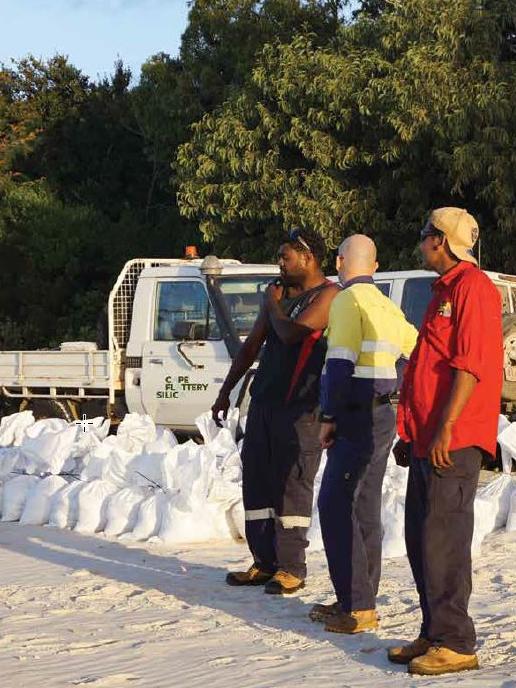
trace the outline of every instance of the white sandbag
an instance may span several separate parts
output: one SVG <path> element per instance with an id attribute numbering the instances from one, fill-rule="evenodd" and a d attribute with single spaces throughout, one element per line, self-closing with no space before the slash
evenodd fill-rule
<path id="1" fill-rule="evenodd" d="M 242 488 L 238 483 L 226 481 L 221 476 L 212 481 L 207 496 L 207 501 L 218 505 L 225 511 L 229 510 L 231 507 L 242 499 Z"/>
<path id="2" fill-rule="evenodd" d="M 321 530 L 319 514 L 317 506 L 317 500 L 315 499 L 311 518 L 311 522 L 307 533 L 308 547 L 309 551 L 322 551 L 324 547 Z M 245 520 L 244 523 L 244 533 L 243 537 L 245 537 Z M 244 512 L 244 520 L 245 518 L 245 510 Z"/>
<path id="3" fill-rule="evenodd" d="M 240 454 L 238 451 L 224 459 L 224 463 L 221 468 L 221 473 L 224 480 L 228 482 L 235 482 L 241 486 L 242 482 L 242 463 Z"/>
<path id="4" fill-rule="evenodd" d="M 20 523 L 26 525 L 45 525 L 49 520 L 52 498 L 60 489 L 67 485 L 65 479 L 59 476 L 52 475 L 41 480 L 32 487 L 28 493 L 26 503 L 20 519 Z"/>
<path id="5" fill-rule="evenodd" d="M 4 447 L 11 445 L 19 446 L 22 442 L 25 435 L 26 430 L 36 422 L 32 411 L 23 411 L 18 413 L 13 414 L 3 417 L 0 422 L 0 446 Z"/>
<path id="6" fill-rule="evenodd" d="M 139 509 L 140 505 L 145 498 L 147 492 L 144 488 L 132 487 L 127 487 L 117 492 L 108 498 L 106 513 L 106 525 L 104 531 L 107 536 L 112 537 L 134 530 L 138 516 Z"/>
<path id="7" fill-rule="evenodd" d="M 140 503 L 135 526 L 132 532 L 121 535 L 121 540 L 147 540 L 152 537 L 157 536 L 161 526 L 163 509 L 168 499 L 167 495 L 160 490 L 156 490 L 155 492 L 146 498 Z"/>
<path id="8" fill-rule="evenodd" d="M 28 494 L 32 487 L 40 481 L 39 477 L 32 475 L 21 475 L 8 480 L 4 485 L 3 500 L 2 521 L 8 522 L 20 520 L 27 498 Z"/>
<path id="9" fill-rule="evenodd" d="M 160 484 L 169 489 L 173 489 L 178 487 L 178 464 L 188 460 L 192 457 L 196 457 L 200 447 L 194 441 L 190 440 L 185 443 L 178 445 L 166 454 L 161 463 L 161 475 Z"/>
<path id="10" fill-rule="evenodd" d="M 103 441 L 108 437 L 111 421 L 102 417 L 96 417 L 92 419 L 88 419 L 88 425 L 85 431 L 77 422 L 77 432 L 74 444 L 71 449 L 70 456 L 75 459 L 83 457 L 96 450 Z"/>
<path id="11" fill-rule="evenodd" d="M 49 525 L 60 528 L 72 528 L 76 525 L 78 518 L 78 496 L 80 491 L 85 487 L 87 483 L 79 481 L 73 481 L 62 488 L 53 496 L 50 507 Z"/>
<path id="12" fill-rule="evenodd" d="M 402 467 L 397 465 L 391 452 L 386 469 L 382 486 L 382 493 L 385 495 L 389 490 L 394 492 L 403 502 L 405 498 L 408 480 L 408 468 Z"/>
<path id="13" fill-rule="evenodd" d="M 135 453 L 127 451 L 120 446 L 115 436 L 109 436 L 92 452 L 82 459 L 83 468 L 80 475 L 81 480 L 89 482 L 98 479 L 106 480 L 121 488 L 127 485 L 128 477 L 128 466 Z"/>
<path id="14" fill-rule="evenodd" d="M 471 550 L 473 556 L 478 556 L 481 552 L 481 545 L 486 535 L 494 531 L 496 527 L 497 509 L 497 505 L 494 500 L 477 495 L 474 502 L 474 529 Z"/>
<path id="15" fill-rule="evenodd" d="M 509 475 L 502 475 L 483 486 L 477 491 L 477 498 L 483 499 L 488 501 L 492 501 L 495 505 L 495 523 L 493 529 L 497 529 L 505 526 L 509 514 L 511 495 L 515 483 Z"/>
<path id="16" fill-rule="evenodd" d="M 0 480 L 6 481 L 14 477 L 16 471 L 23 471 L 25 468 L 25 460 L 19 448 L 20 447 L 12 447 L 0 448 Z"/>
<path id="17" fill-rule="evenodd" d="M 45 423 L 39 421 L 28 429 L 20 448 L 27 460 L 26 471 L 30 473 L 47 473 L 56 474 L 60 473 L 66 460 L 70 454 L 78 429 L 73 425 L 69 425 L 64 421 L 58 425 L 54 423 L 47 423 L 47 421 L 58 421 L 62 419 L 45 419 Z"/>
<path id="18" fill-rule="evenodd" d="M 505 415 L 501 414 L 499 414 L 498 424 L 497 435 L 500 435 L 506 428 L 510 426 L 511 423 Z"/>
<path id="19" fill-rule="evenodd" d="M 181 500 L 184 504 L 184 508 L 192 508 L 206 501 L 210 485 L 216 473 L 216 459 L 207 446 L 195 444 L 192 440 L 176 447 L 169 452 L 162 462 L 162 483 L 166 488 L 179 490 Z"/>
<path id="20" fill-rule="evenodd" d="M 38 420 L 26 430 L 25 435 L 28 438 L 34 439 L 49 432 L 57 432 L 65 429 L 70 426 L 66 420 L 58 418 L 44 418 Z"/>
<path id="21" fill-rule="evenodd" d="M 231 533 L 225 513 L 217 504 L 206 503 L 193 511 L 184 508 L 183 504 L 172 498 L 165 505 L 162 515 L 162 521 L 158 536 L 165 545 L 173 545 L 187 543 L 204 542 L 215 539 L 232 539 Z"/>
<path id="22" fill-rule="evenodd" d="M 319 551 L 324 549 L 323 543 L 318 509 L 317 504 L 321 483 L 325 468 L 327 459 L 327 454 L 325 449 L 322 453 L 319 467 L 314 482 L 314 490 L 313 505 L 311 523 L 307 534 L 307 538 L 309 542 L 308 548 L 312 551 Z"/>
<path id="23" fill-rule="evenodd" d="M 516 531 L 516 487 L 513 487 L 510 503 L 509 514 L 507 520 L 506 527 L 506 531 L 509 532 Z"/>
<path id="24" fill-rule="evenodd" d="M 511 474 L 513 458 L 516 460 L 516 422 L 506 424 L 499 420 L 499 427 L 498 442 L 500 446 L 502 459 L 503 473 Z M 505 416 L 500 416 L 501 420 Z"/>
<path id="25" fill-rule="evenodd" d="M 199 510 L 206 502 L 213 481 L 217 473 L 216 468 L 215 459 L 208 447 L 200 446 L 197 454 L 188 461 L 179 461 L 177 470 L 178 476 L 179 502 L 193 511 Z"/>
<path id="26" fill-rule="evenodd" d="M 88 482 L 98 479 L 101 479 L 104 464 L 111 452 L 112 445 L 111 441 L 113 437 L 108 437 L 107 439 L 80 460 L 82 468 L 80 474 L 81 481 Z"/>
<path id="27" fill-rule="evenodd" d="M 245 512 L 243 507 L 243 503 L 241 500 L 236 503 L 226 512 L 226 517 L 228 522 L 228 526 L 232 537 L 235 541 L 245 540 Z"/>
<path id="28" fill-rule="evenodd" d="M 156 441 L 164 443 L 167 448 L 170 449 L 177 445 L 178 441 L 174 433 L 170 429 L 165 426 L 157 425 L 156 428 Z"/>
<path id="29" fill-rule="evenodd" d="M 206 443 L 209 449 L 217 459 L 217 465 L 222 465 L 225 459 L 238 451 L 234 437 L 229 429 L 225 428 L 222 428 L 213 440 L 208 443 Z"/>
<path id="30" fill-rule="evenodd" d="M 92 533 L 104 530 L 106 523 L 107 502 L 110 495 L 117 491 L 116 486 L 109 482 L 102 480 L 95 480 L 85 485 L 78 495 L 78 518 L 75 530 L 82 533 Z"/>
<path id="31" fill-rule="evenodd" d="M 130 413 L 125 415 L 118 428 L 116 438 L 120 447 L 126 451 L 135 453 L 140 452 L 144 444 L 148 442 L 153 442 L 156 438 L 156 427 L 152 418 L 148 415 L 143 415 L 136 413 Z"/>
<path id="32" fill-rule="evenodd" d="M 404 532 L 404 520 L 405 516 L 404 501 L 395 490 L 391 490 L 384 494 L 382 501 L 382 525 L 383 529 L 382 546 L 382 556 L 385 558 L 392 558 L 404 556 L 406 551 Z"/>
<path id="33" fill-rule="evenodd" d="M 127 485 L 129 478 L 129 465 L 134 456 L 132 452 L 126 451 L 119 447 L 111 449 L 109 455 L 102 464 L 102 472 L 101 476 L 102 480 L 106 481 L 111 483 L 120 489 Z"/>
<path id="34" fill-rule="evenodd" d="M 221 429 L 215 424 L 210 411 L 209 411 L 202 414 L 195 419 L 195 423 L 201 434 L 205 443 L 208 444 L 216 439 L 217 436 Z M 230 408 L 226 420 L 221 420 L 222 428 L 225 428 L 229 430 L 232 437 L 235 438 L 238 425 L 239 413 L 239 408 Z"/>
<path id="35" fill-rule="evenodd" d="M 185 446 L 177 443 L 174 436 L 170 437 L 165 434 L 160 432 L 158 438 L 152 442 L 145 443 L 140 453 L 131 460 L 128 469 L 128 479 L 132 484 L 147 487 L 151 486 L 158 487 L 164 487 L 163 479 L 163 463 L 169 455 L 174 457 L 179 446 Z"/>

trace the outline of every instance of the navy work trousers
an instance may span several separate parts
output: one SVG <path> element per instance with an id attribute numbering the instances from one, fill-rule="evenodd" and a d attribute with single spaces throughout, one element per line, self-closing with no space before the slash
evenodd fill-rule
<path id="1" fill-rule="evenodd" d="M 474 524 L 474 503 L 482 456 L 482 451 L 474 446 L 450 452 L 453 463 L 452 467 L 443 469 L 435 468 L 424 458 L 411 458 L 405 509 L 405 536 L 408 556 L 419 595 L 422 614 L 421 636 L 437 644 L 463 654 L 474 654 L 476 638 L 473 622 L 468 613 L 468 604 L 472 588 L 471 573 L 471 546 Z"/>
<path id="2" fill-rule="evenodd" d="M 345 612 L 374 609 L 380 580 L 382 531 L 381 514 L 382 485 L 389 453 L 395 434 L 395 418 L 391 404 L 383 404 L 365 411 L 358 409 L 346 413 L 338 420 L 336 440 L 327 453 L 327 462 L 321 485 L 318 502 L 321 530 L 331 578 L 338 601 Z"/>
<path id="3" fill-rule="evenodd" d="M 313 486 L 322 453 L 319 441 L 319 424 L 316 413 L 292 406 L 263 404 L 252 401 L 249 408 L 242 452 L 243 476 L 243 495 L 246 523 L 246 538 L 255 562 L 262 570 L 273 572 L 281 569 L 302 579 L 306 577 L 305 550 L 308 544 L 307 533 L 311 518 L 313 505 Z"/>

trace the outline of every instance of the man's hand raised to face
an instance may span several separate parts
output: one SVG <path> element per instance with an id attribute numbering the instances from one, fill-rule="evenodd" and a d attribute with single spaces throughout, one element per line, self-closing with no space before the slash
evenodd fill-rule
<path id="1" fill-rule="evenodd" d="M 273 281 L 267 288 L 265 292 L 265 299 L 267 304 L 272 302 L 277 304 L 283 296 L 284 292 L 284 286 Z"/>

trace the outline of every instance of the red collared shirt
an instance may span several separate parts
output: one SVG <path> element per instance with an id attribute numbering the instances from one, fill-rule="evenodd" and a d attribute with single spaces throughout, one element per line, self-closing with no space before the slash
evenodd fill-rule
<path id="1" fill-rule="evenodd" d="M 475 445 L 493 455 L 496 450 L 497 429 L 500 406 L 503 370 L 503 357 L 501 299 L 495 286 L 485 274 L 471 263 L 462 262 L 437 279 L 432 287 L 434 295 L 428 307 L 417 342 L 404 375 L 398 410 L 398 433 L 403 440 L 413 443 L 414 456 L 426 457 L 451 392 L 455 369 L 464 370 L 474 375 L 478 381 L 473 393 L 453 427 L 450 451 Z"/>

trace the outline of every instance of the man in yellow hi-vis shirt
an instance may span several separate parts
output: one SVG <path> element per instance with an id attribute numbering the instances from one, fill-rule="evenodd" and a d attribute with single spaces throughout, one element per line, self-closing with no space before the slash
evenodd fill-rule
<path id="1" fill-rule="evenodd" d="M 344 633 L 355 633 L 376 628 L 378 623 L 375 607 L 381 568 L 381 490 L 390 448 L 395 435 L 395 417 L 389 397 L 397 388 L 396 361 L 402 356 L 408 358 L 416 342 L 417 330 L 407 322 L 401 310 L 375 286 L 372 277 L 378 266 L 374 241 L 364 235 L 353 235 L 340 244 L 337 265 L 343 290 L 331 304 L 327 333 L 328 347 L 321 383 L 321 445 L 329 451 L 318 500 L 321 528 L 330 574 L 337 598 L 335 604 L 315 605 L 310 612 L 311 619 L 326 622 L 326 630 Z"/>

